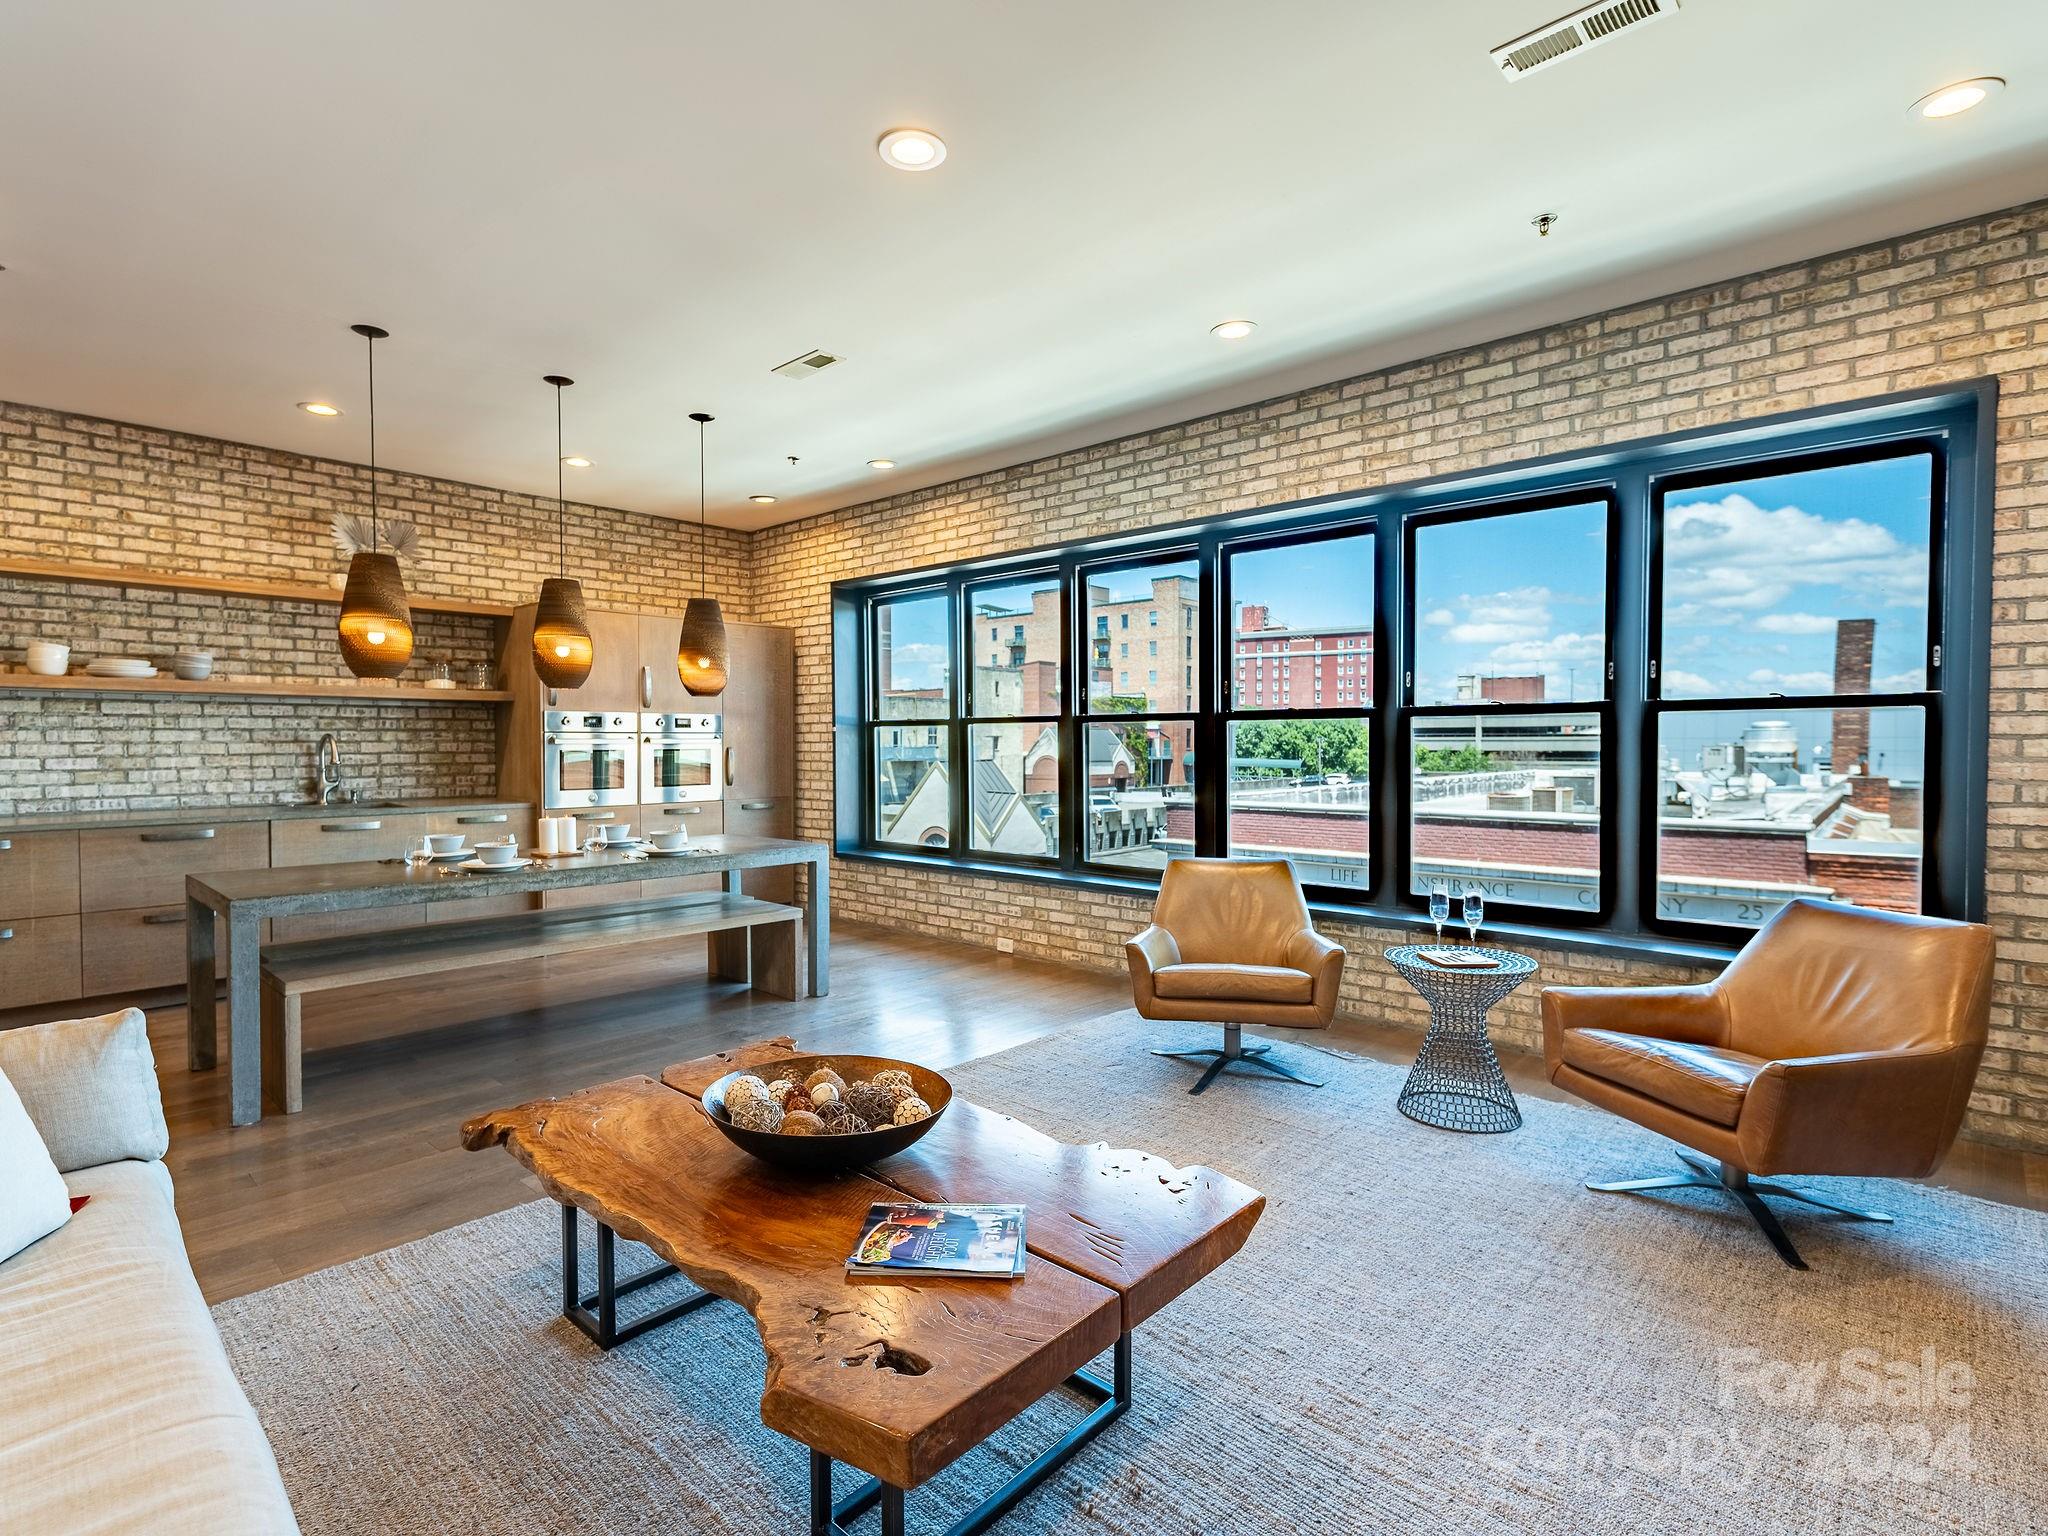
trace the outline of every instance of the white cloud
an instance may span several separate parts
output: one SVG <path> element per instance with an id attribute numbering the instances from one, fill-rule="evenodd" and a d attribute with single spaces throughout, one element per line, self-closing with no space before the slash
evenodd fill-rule
<path id="1" fill-rule="evenodd" d="M 1543 632 L 1541 626 L 1503 622 L 1469 622 L 1455 625 L 1447 631 L 1447 638 L 1455 643 L 1474 645 L 1497 645 L 1538 636 Z"/>
<path id="2" fill-rule="evenodd" d="M 1747 681 L 1772 691 L 1825 692 L 1832 691 L 1833 679 L 1831 674 L 1818 671 L 1784 673 L 1768 668 L 1758 668 L 1749 673 Z"/>
<path id="3" fill-rule="evenodd" d="M 1836 629 L 1836 620 L 1820 615 L 1800 612 L 1764 614 L 1754 621 L 1753 628 L 1765 633 L 1804 636 L 1831 633 Z"/>
<path id="4" fill-rule="evenodd" d="M 1671 509 L 1666 522 L 1666 559 L 1670 592 L 1683 601 L 1717 608 L 1753 611 L 1778 605 L 1802 585 L 1837 585 L 1877 603 L 1895 606 L 1925 605 L 1929 560 L 1925 547 L 1903 544 L 1887 527 L 1855 517 L 1826 518 L 1790 505 L 1768 510 L 1735 493 L 1715 502 L 1689 504 Z M 1817 633 L 1812 630 L 1783 630 L 1787 633 Z"/>
<path id="5" fill-rule="evenodd" d="M 1431 611 L 1423 617 L 1422 624 L 1439 627 L 1452 625 L 1456 620 L 1456 616 L 1450 608 L 1438 608 Z"/>
<path id="6" fill-rule="evenodd" d="M 1533 666 L 1549 663 L 1585 663 L 1603 659 L 1605 651 L 1604 635 L 1597 633 L 1590 634 L 1568 633 L 1535 640 L 1520 640 L 1499 646 L 1492 652 L 1490 660 L 1504 666 L 1520 665 Z"/>
<path id="7" fill-rule="evenodd" d="M 1662 680 L 1665 694 L 1676 696 L 1710 695 L 1716 691 L 1715 686 L 1710 680 L 1696 673 L 1682 669 L 1668 669 L 1663 674 Z"/>
<path id="8" fill-rule="evenodd" d="M 1873 692 L 1910 692 L 1923 690 L 1926 685 L 1924 668 L 1915 668 L 1874 679 L 1872 686 Z"/>

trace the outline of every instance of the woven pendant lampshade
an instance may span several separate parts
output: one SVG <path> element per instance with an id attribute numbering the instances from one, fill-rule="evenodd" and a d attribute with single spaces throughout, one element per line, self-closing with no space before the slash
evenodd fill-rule
<path id="1" fill-rule="evenodd" d="M 689 693 L 700 698 L 721 695 L 727 684 L 728 645 L 719 602 L 707 594 L 689 599 L 679 639 L 677 662 L 679 678 Z M 692 412 L 690 418 L 699 424 L 700 448 L 700 594 L 706 589 L 706 559 L 704 428 L 714 418 L 703 412 Z"/>
<path id="2" fill-rule="evenodd" d="M 344 662 L 356 677 L 392 680 L 403 673 L 414 649 L 414 632 L 397 559 L 386 550 L 358 551 L 351 559 L 337 630 Z"/>
<path id="3" fill-rule="evenodd" d="M 543 580 L 537 603 L 532 641 L 534 670 L 545 688 L 570 689 L 582 686 L 593 668 L 594 648 L 580 582 L 566 576 L 566 508 L 562 478 L 561 390 L 574 382 L 561 375 L 547 375 L 543 380 L 555 388 L 557 408 L 557 464 L 561 575 Z"/>
<path id="4" fill-rule="evenodd" d="M 388 680 L 400 676 L 410 661 L 414 646 L 414 632 L 399 565 L 394 554 L 377 548 L 378 506 L 375 433 L 374 344 L 390 333 L 374 325 L 356 324 L 350 329 L 365 338 L 368 357 L 371 519 L 371 548 L 353 553 L 336 628 L 343 660 L 354 676 Z"/>

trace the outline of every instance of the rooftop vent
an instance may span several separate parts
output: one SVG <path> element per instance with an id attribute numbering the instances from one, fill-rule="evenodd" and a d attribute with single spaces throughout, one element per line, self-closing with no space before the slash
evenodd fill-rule
<path id="1" fill-rule="evenodd" d="M 843 360 L 837 355 L 815 350 L 775 367 L 770 371 L 785 378 L 800 379 L 808 377 Z"/>
<path id="2" fill-rule="evenodd" d="M 1679 9 L 1681 0 L 1602 0 L 1490 51 L 1490 56 L 1508 80 L 1515 80 L 1585 52 L 1627 30 L 1668 17 Z"/>

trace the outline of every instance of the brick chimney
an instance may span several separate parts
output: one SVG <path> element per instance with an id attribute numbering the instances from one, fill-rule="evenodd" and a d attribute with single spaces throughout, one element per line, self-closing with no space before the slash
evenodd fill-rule
<path id="1" fill-rule="evenodd" d="M 1860 618 L 1838 620 L 1836 632 L 1834 674 L 1834 691 L 1839 695 L 1860 695 L 1869 693 L 1872 679 L 1875 619 Z M 1869 767 L 1870 731 L 1869 711 L 1865 709 L 1838 709 L 1833 713 L 1831 744 L 1833 772 L 1839 775 Z"/>
<path id="2" fill-rule="evenodd" d="M 1239 610 L 1239 633 L 1246 634 L 1264 631 L 1270 627 L 1268 606 L 1259 604 L 1242 604 Z"/>

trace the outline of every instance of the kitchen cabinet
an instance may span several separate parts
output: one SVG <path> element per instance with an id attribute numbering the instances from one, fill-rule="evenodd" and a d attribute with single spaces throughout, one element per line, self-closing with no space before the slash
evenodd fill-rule
<path id="1" fill-rule="evenodd" d="M 736 835 L 779 838 L 795 837 L 795 718 L 793 633 L 784 627 L 750 624 L 728 625 L 730 660 L 728 687 L 722 702 L 725 755 L 725 830 Z M 787 903 L 794 899 L 795 869 L 786 866 L 743 872 L 742 889 L 758 898 Z"/>
<path id="2" fill-rule="evenodd" d="M 332 817 L 270 821 L 270 867 L 284 867 L 400 858 L 408 845 L 417 842 L 427 829 L 427 817 L 420 813 L 389 813 L 334 807 Z M 424 904 L 281 918 L 272 923 L 272 940 L 281 942 L 418 926 L 424 921 Z"/>
<path id="3" fill-rule="evenodd" d="M 79 839 L 74 831 L 0 835 L 0 919 L 45 917 L 76 913 L 79 909 Z"/>
<path id="4" fill-rule="evenodd" d="M 264 821 L 224 821 L 90 830 L 79 833 L 79 908 L 83 912 L 148 908 L 183 903 L 188 874 L 267 867 L 272 862 L 268 829 Z"/>
<path id="5" fill-rule="evenodd" d="M 161 907 L 86 912 L 79 920 L 82 943 L 82 994 L 87 997 L 181 985 L 186 975 L 186 912 L 183 900 Z M 226 976 L 224 946 L 216 957 L 216 977 Z"/>
<path id="6" fill-rule="evenodd" d="M 635 699 L 635 708 L 663 714 L 712 712 L 717 708 L 717 699 L 701 699 L 691 695 L 681 682 L 676 661 L 683 617 L 678 614 L 644 614 L 639 616 L 640 690 Z"/>
<path id="7" fill-rule="evenodd" d="M 684 830 L 692 841 L 717 835 L 724 827 L 724 809 L 720 802 L 698 802 L 644 805 L 639 808 L 639 830 L 644 834 L 675 828 Z M 647 882 L 642 889 L 648 897 L 722 890 L 723 876 L 714 874 Z"/>
<path id="8" fill-rule="evenodd" d="M 80 997 L 81 920 L 76 914 L 33 918 L 0 919 L 0 1005 L 8 1008 L 71 1000 Z"/>
<path id="9" fill-rule="evenodd" d="M 466 835 L 471 845 L 513 836 L 523 850 L 532 848 L 536 836 L 535 812 L 525 807 L 500 808 L 428 813 L 424 830 L 429 834 L 448 833 Z M 522 894 L 431 903 L 424 906 L 424 921 L 429 924 L 508 915 L 532 910 L 533 898 Z"/>
<path id="10" fill-rule="evenodd" d="M 572 710 L 607 711 L 639 710 L 641 674 L 640 616 L 630 613 L 588 611 L 585 616 L 592 636 L 593 668 L 584 683 L 577 688 L 555 690 L 553 701 L 545 707 Z M 529 651 L 524 661 L 526 679 L 535 683 Z"/>

